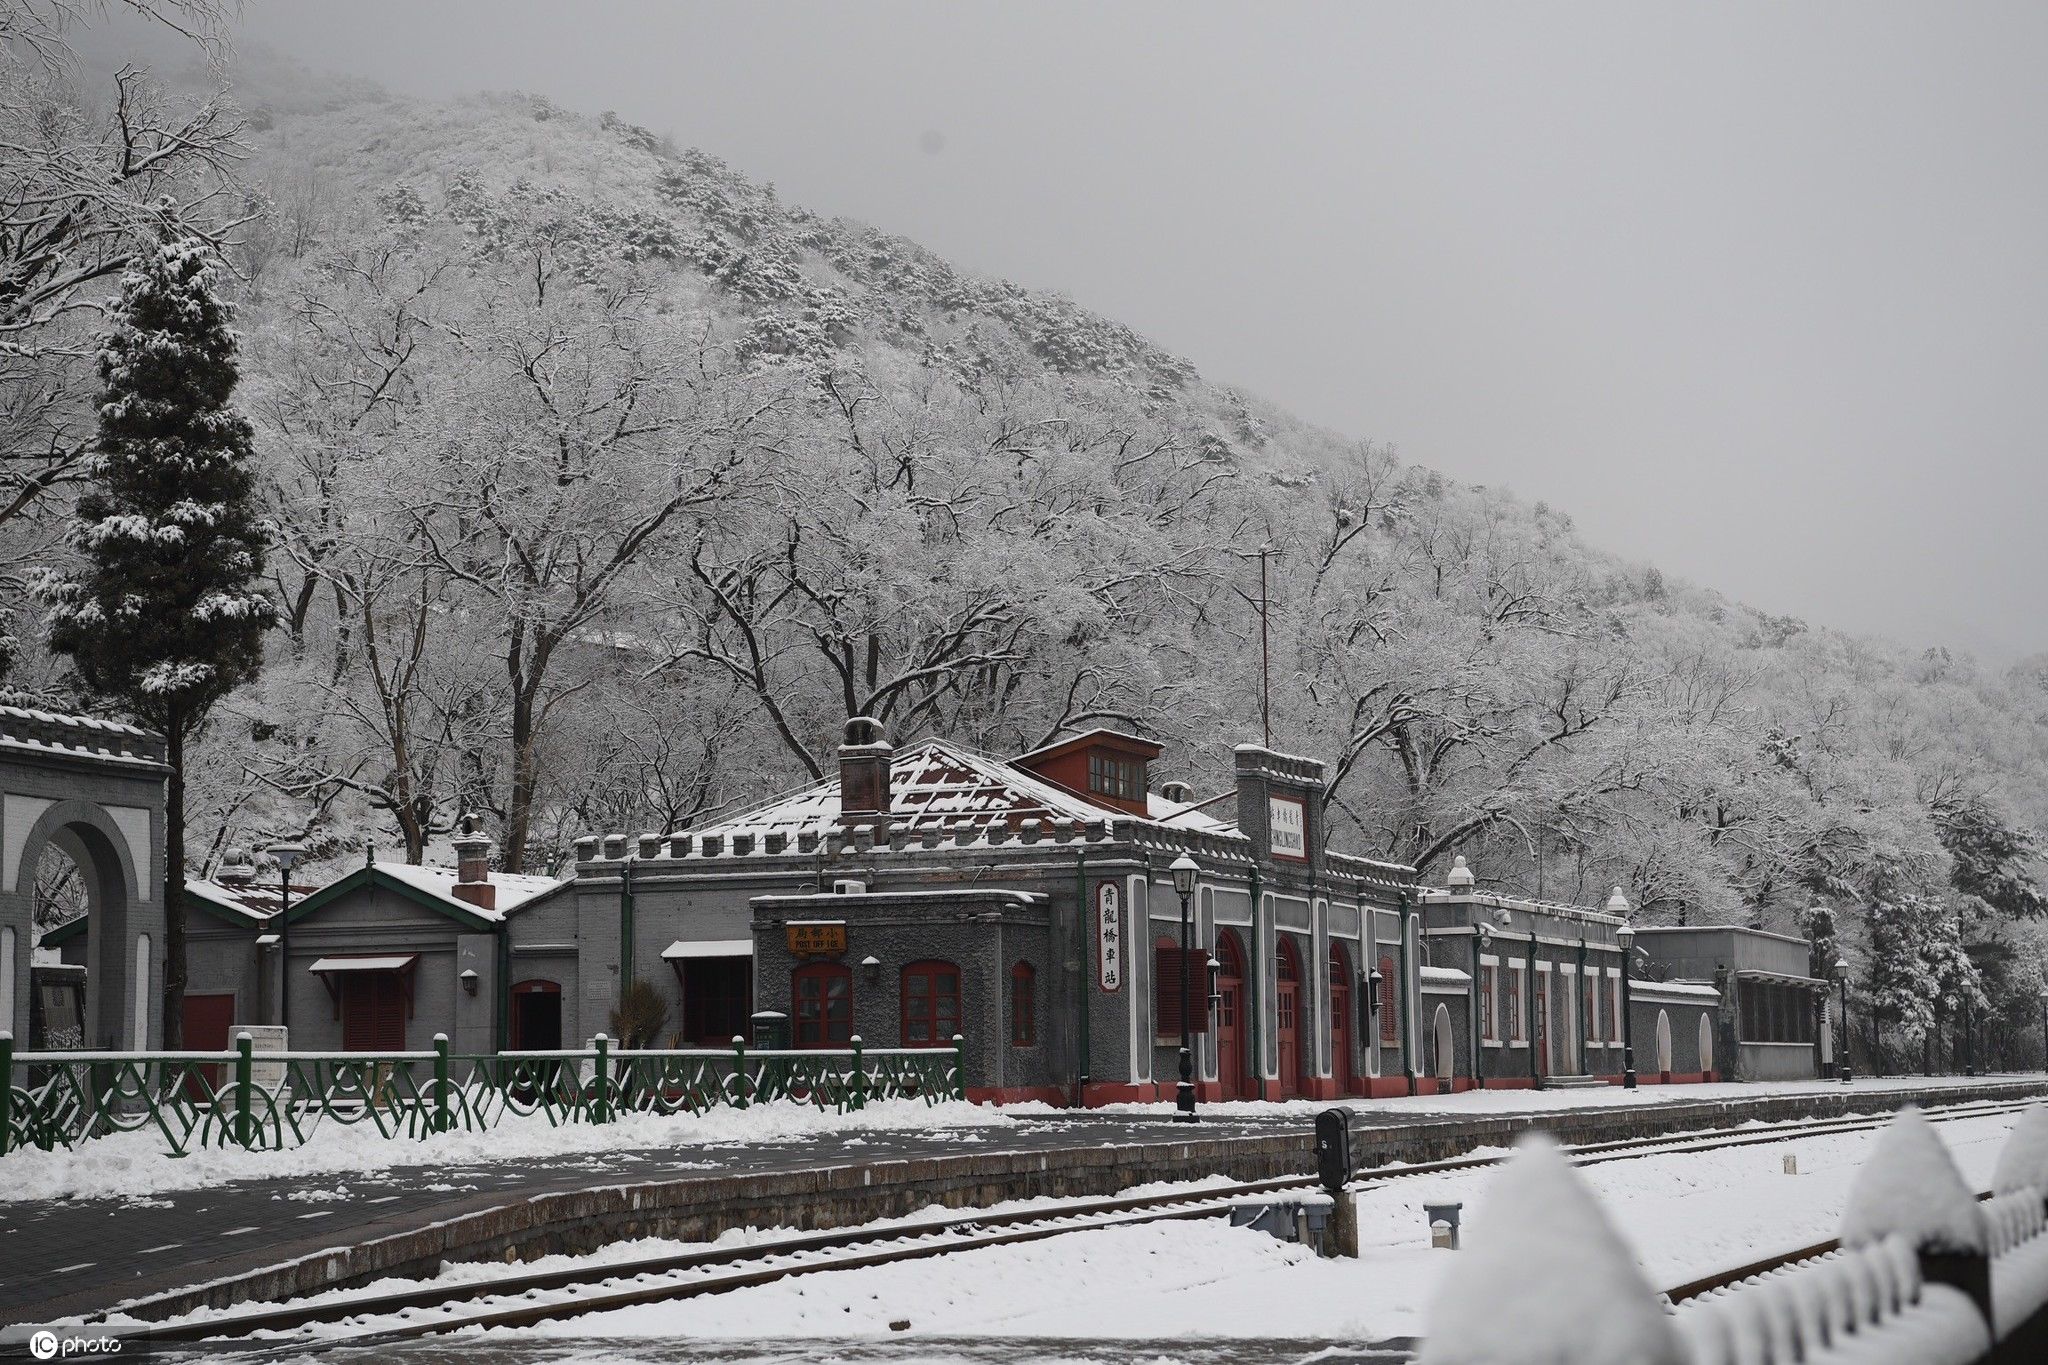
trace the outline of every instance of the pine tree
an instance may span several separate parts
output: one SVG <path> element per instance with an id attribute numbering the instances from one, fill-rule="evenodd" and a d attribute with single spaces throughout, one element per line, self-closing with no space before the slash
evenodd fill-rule
<path id="1" fill-rule="evenodd" d="M 262 635 L 276 620 L 274 604 L 258 587 L 264 559 L 264 530 L 253 499 L 250 425 L 229 404 L 238 377 L 229 306 L 215 294 L 217 267 L 205 242 L 170 232 L 129 269 L 97 358 L 102 395 L 89 491 L 81 497 L 70 537 L 80 565 L 46 577 L 38 589 L 47 606 L 51 648 L 68 656 L 83 686 L 166 736 L 168 767 L 163 900 L 166 918 L 163 1035 L 166 1047 L 180 1046 L 184 981 L 184 759 L 187 743 L 217 703 L 260 668 Z"/>

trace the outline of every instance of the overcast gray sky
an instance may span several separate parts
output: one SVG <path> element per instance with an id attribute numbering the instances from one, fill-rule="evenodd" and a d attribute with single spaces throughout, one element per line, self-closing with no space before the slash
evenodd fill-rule
<path id="1" fill-rule="evenodd" d="M 241 34 L 322 66 L 426 95 L 519 87 L 591 113 L 607 109 L 719 155 L 816 211 L 854 216 L 921 241 L 966 267 L 1065 292 L 1182 352 L 1212 378 L 1261 392 L 1316 423 L 1396 444 L 1407 458 L 1569 509 L 1589 539 L 1772 610 L 2004 659 L 2048 648 L 2048 538 L 2036 533 L 2048 493 L 2048 5 L 1855 3 L 1666 5 L 744 4 L 255 0 Z"/>

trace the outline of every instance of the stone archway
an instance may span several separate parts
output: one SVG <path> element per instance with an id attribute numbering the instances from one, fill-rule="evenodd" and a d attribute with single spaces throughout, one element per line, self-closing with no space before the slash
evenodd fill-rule
<path id="1" fill-rule="evenodd" d="M 162 742 L 139 728 L 0 705 L 0 968 L 9 972 L 9 985 L 0 995 L 11 1016 L 0 1021 L 27 1048 L 34 949 L 41 936 L 34 917 L 36 871 L 46 849 L 58 848 L 79 867 L 88 910 L 81 953 L 67 949 L 67 958 L 86 967 L 85 1047 L 137 1051 L 160 1043 L 164 932 L 161 884 L 165 770 Z"/>

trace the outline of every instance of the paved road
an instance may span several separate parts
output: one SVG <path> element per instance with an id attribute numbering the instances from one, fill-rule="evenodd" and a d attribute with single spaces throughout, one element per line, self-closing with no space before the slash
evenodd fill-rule
<path id="1" fill-rule="evenodd" d="M 700 1174 L 786 1171 L 900 1158 L 1061 1149 L 1306 1130 L 1308 1123 L 1297 1117 L 1212 1119 L 1194 1130 L 1157 1119 L 1087 1116 L 1022 1119 L 1015 1127 L 954 1129 L 926 1133 L 883 1131 L 809 1137 L 773 1143 L 739 1143 L 573 1155 L 533 1160 L 260 1180 L 144 1198 L 0 1204 L 0 1323 L 45 1321 L 164 1289 L 199 1283 L 535 1195 Z M 1459 1122 L 1455 1116 L 1386 1114 L 1367 1120 L 1386 1123 Z"/>

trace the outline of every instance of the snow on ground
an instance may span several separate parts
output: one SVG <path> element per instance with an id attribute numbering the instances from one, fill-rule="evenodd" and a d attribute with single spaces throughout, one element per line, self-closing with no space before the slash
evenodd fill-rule
<path id="1" fill-rule="evenodd" d="M 1969 1079 L 1957 1077 L 1892 1077 L 1858 1080 L 1847 1086 L 1837 1081 L 1813 1080 L 1806 1081 L 1644 1085 L 1631 1092 L 1618 1085 L 1559 1090 L 1495 1089 L 1467 1091 L 1452 1095 L 1427 1095 L 1375 1099 L 1204 1102 L 1200 1112 L 1221 1117 L 1309 1117 L 1336 1106 L 1371 1115 L 1479 1115 L 1745 1099 L 1806 1094 L 1876 1094 L 1914 1088 L 1963 1088 L 1991 1081 L 2043 1081 L 2041 1072 Z M 1168 1115 L 1174 1108 L 1170 1101 L 1112 1105 L 1093 1112 L 1130 1115 Z"/>
<path id="2" fill-rule="evenodd" d="M 307 1306 L 363 1296 L 417 1289 L 427 1284 L 449 1286 L 584 1267 L 612 1265 L 715 1248 L 745 1247 L 811 1235 L 783 1227 L 727 1230 L 710 1242 L 689 1242 L 668 1238 L 644 1238 L 615 1242 L 587 1255 L 553 1254 L 510 1265 L 492 1261 L 448 1262 L 432 1281 L 393 1277 L 289 1300 L 292 1306 Z M 1043 1206 L 1068 1204 L 1065 1198 L 1046 1196 L 1005 1201 L 976 1210 L 964 1210 L 934 1203 L 890 1223 L 912 1226 L 985 1214 L 1020 1212 Z M 1120 1191 L 1118 1197 L 1187 1193 L 1236 1184 L 1228 1176 L 1216 1175 L 1192 1181 L 1146 1183 Z M 249 1311 L 249 1304 L 238 1303 L 218 1308 L 207 1307 L 159 1321 L 179 1324 L 235 1316 Z M 137 1324 L 142 1320 L 114 1312 L 106 1320 L 117 1325 Z"/>
<path id="3" fill-rule="evenodd" d="M 1463 1200 L 1466 1244 L 1486 1238 L 1484 1193 L 1493 1171 L 1408 1180 L 1361 1196 L 1361 1259 L 1323 1261 L 1301 1248 L 1212 1219 L 1092 1231 L 939 1258 L 808 1276 L 694 1300 L 635 1308 L 526 1330 L 547 1336 L 590 1338 L 860 1337 L 892 1334 L 892 1323 L 907 1321 L 911 1335 L 1092 1339 L 1293 1337 L 1357 1343 L 1422 1333 L 1422 1310 L 1454 1253 L 1432 1250 L 1420 1207 L 1424 1201 Z M 1671 1286 L 1730 1265 L 1833 1236 L 1855 1174 L 1872 1148 L 1874 1135 L 1861 1132 L 1697 1153 L 1603 1163 L 1582 1171 L 1654 1285 Z M 2004 1116 L 1935 1125 L 1973 1187 L 1986 1186 L 2012 1119 Z M 1798 1175 L 1782 1172 L 1787 1154 L 1797 1156 Z"/>
<path id="4" fill-rule="evenodd" d="M 406 1167 L 449 1166 L 585 1154 L 610 1156 L 624 1151 L 685 1149 L 727 1143 L 773 1143 L 825 1135 L 902 1130 L 922 1132 L 1012 1126 L 1017 1119 L 1001 1110 L 958 1102 L 931 1105 L 915 1100 L 874 1101 L 860 1112 L 843 1114 L 793 1104 L 713 1109 L 700 1116 L 633 1114 L 607 1125 L 573 1124 L 553 1126 L 541 1115 L 507 1120 L 488 1130 L 452 1132 L 421 1140 L 383 1136 L 370 1124 L 322 1123 L 303 1146 L 276 1151 L 245 1152 L 234 1148 L 204 1148 L 174 1159 L 154 1128 L 110 1135 L 69 1150 L 15 1150 L 0 1158 L 0 1202 L 60 1198 L 134 1197 L 277 1177 L 361 1174 Z"/>

